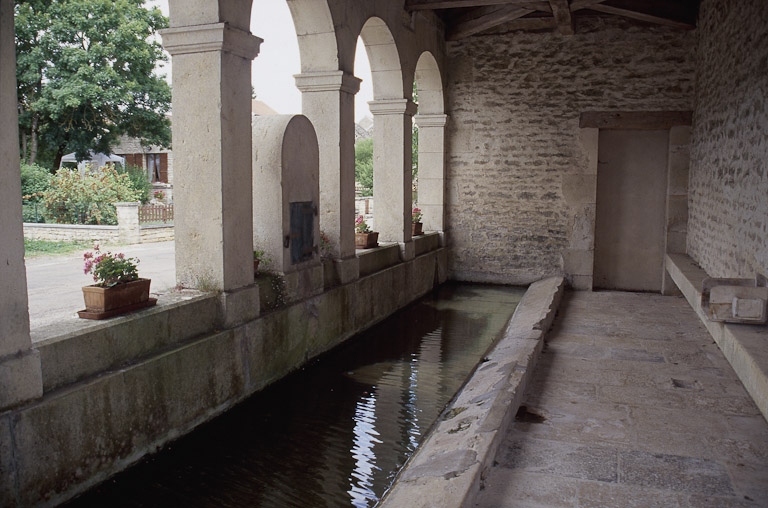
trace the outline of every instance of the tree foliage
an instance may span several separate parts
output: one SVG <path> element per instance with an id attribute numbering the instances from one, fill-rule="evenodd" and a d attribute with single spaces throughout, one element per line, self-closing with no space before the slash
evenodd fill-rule
<path id="1" fill-rule="evenodd" d="M 117 217 L 114 203 L 139 201 L 139 195 L 134 189 L 129 176 L 110 167 L 103 167 L 95 171 L 87 171 L 82 177 L 77 169 L 62 168 L 53 177 L 50 188 L 44 195 L 43 199 L 46 209 L 46 217 L 54 220 L 58 223 L 113 225 L 117 225 Z"/>
<path id="2" fill-rule="evenodd" d="M 355 145 L 355 180 L 362 188 L 363 195 L 373 195 L 373 138 L 366 138 L 358 141 Z"/>
<path id="3" fill-rule="evenodd" d="M 48 170 L 35 164 L 27 164 L 21 163 L 21 191 L 23 199 L 34 202 L 40 200 L 45 192 L 49 189 L 51 183 L 52 175 Z"/>
<path id="4" fill-rule="evenodd" d="M 143 204 L 148 203 L 151 198 L 151 193 L 153 188 L 148 178 L 146 170 L 138 166 L 132 165 L 127 165 L 129 166 L 117 169 L 118 173 L 125 174 L 127 175 L 131 183 L 132 188 L 136 192 L 138 200 Z"/>
<path id="5" fill-rule="evenodd" d="M 121 134 L 139 138 L 146 144 L 170 146 L 170 124 L 165 115 L 170 109 L 170 88 L 166 81 L 154 72 L 156 62 L 166 60 L 160 45 L 153 37 L 157 30 L 167 27 L 167 20 L 157 8 L 145 9 L 142 0 L 25 0 L 17 3 L 15 13 L 19 115 L 22 159 L 32 163 L 39 159 L 56 168 L 63 154 L 75 151 L 79 160 L 85 159 L 89 150 L 108 153 Z"/>

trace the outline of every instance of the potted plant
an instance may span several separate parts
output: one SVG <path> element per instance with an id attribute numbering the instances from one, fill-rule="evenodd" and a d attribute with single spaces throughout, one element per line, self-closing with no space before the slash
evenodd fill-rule
<path id="1" fill-rule="evenodd" d="M 421 221 L 422 215 L 421 209 L 415 206 L 412 210 L 412 236 L 416 236 L 424 234 L 422 228 L 423 226 Z"/>
<path id="2" fill-rule="evenodd" d="M 363 216 L 359 215 L 355 221 L 355 247 L 361 249 L 373 248 L 378 246 L 377 239 L 378 241 L 378 232 L 373 232 L 365 221 Z"/>
<path id="3" fill-rule="evenodd" d="M 127 257 L 122 253 L 113 254 L 110 252 L 102 253 L 98 245 L 95 245 L 93 251 L 84 253 L 84 273 L 92 275 L 95 284 L 82 287 L 86 310 L 78 312 L 80 318 L 95 319 L 103 319 L 156 304 L 156 299 L 149 299 L 149 292 L 151 280 L 140 278 L 137 270 L 138 259 Z"/>
<path id="4" fill-rule="evenodd" d="M 267 255 L 265 251 L 260 249 L 255 249 L 253 252 L 253 268 L 254 274 L 258 271 L 259 265 L 263 260 L 266 264 L 267 259 Z"/>

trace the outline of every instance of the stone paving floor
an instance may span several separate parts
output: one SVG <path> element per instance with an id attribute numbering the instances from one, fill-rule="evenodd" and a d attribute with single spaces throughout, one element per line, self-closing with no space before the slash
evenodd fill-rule
<path id="1" fill-rule="evenodd" d="M 476 498 L 476 508 L 539 507 L 768 507 L 768 425 L 699 319 L 682 298 L 621 292 L 567 292 L 523 403 Z"/>

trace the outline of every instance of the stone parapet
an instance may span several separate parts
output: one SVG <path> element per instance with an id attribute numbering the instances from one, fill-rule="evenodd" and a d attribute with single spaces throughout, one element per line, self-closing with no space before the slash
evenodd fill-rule
<path id="1" fill-rule="evenodd" d="M 258 315 L 260 303 L 256 284 L 240 290 L 205 294 L 189 290 L 162 295 L 156 307 L 103 322 L 89 323 L 34 343 L 39 352 L 44 384 L 43 397 L 0 414 L 0 506 L 55 506 L 134 463 L 143 456 L 228 409 L 252 394 L 431 291 L 447 279 L 447 251 L 438 249 L 355 280 Z M 396 244 L 392 248 L 396 259 L 399 250 Z"/>
<path id="2" fill-rule="evenodd" d="M 558 309 L 565 285 L 563 277 L 552 277 L 532 284 L 518 305 L 501 339 L 486 357 L 439 419 L 378 506 L 382 508 L 398 508 L 406 506 L 410 508 L 460 508 L 469 506 L 480 487 L 482 475 L 491 466 L 497 450 L 518 409 L 543 346 L 545 336 Z"/>

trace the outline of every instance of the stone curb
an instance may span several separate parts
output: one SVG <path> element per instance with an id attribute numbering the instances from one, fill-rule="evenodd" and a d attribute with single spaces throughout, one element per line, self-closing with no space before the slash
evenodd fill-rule
<path id="1" fill-rule="evenodd" d="M 553 277 L 533 283 L 525 293 L 508 324 L 502 337 L 484 361 L 475 371 L 440 418 L 417 451 L 399 474 L 395 482 L 377 506 L 381 508 L 457 508 L 471 506 L 479 489 L 482 477 L 493 462 L 497 449 L 517 411 L 542 348 L 544 337 L 551 324 L 561 299 L 565 284 L 563 277 Z"/>

